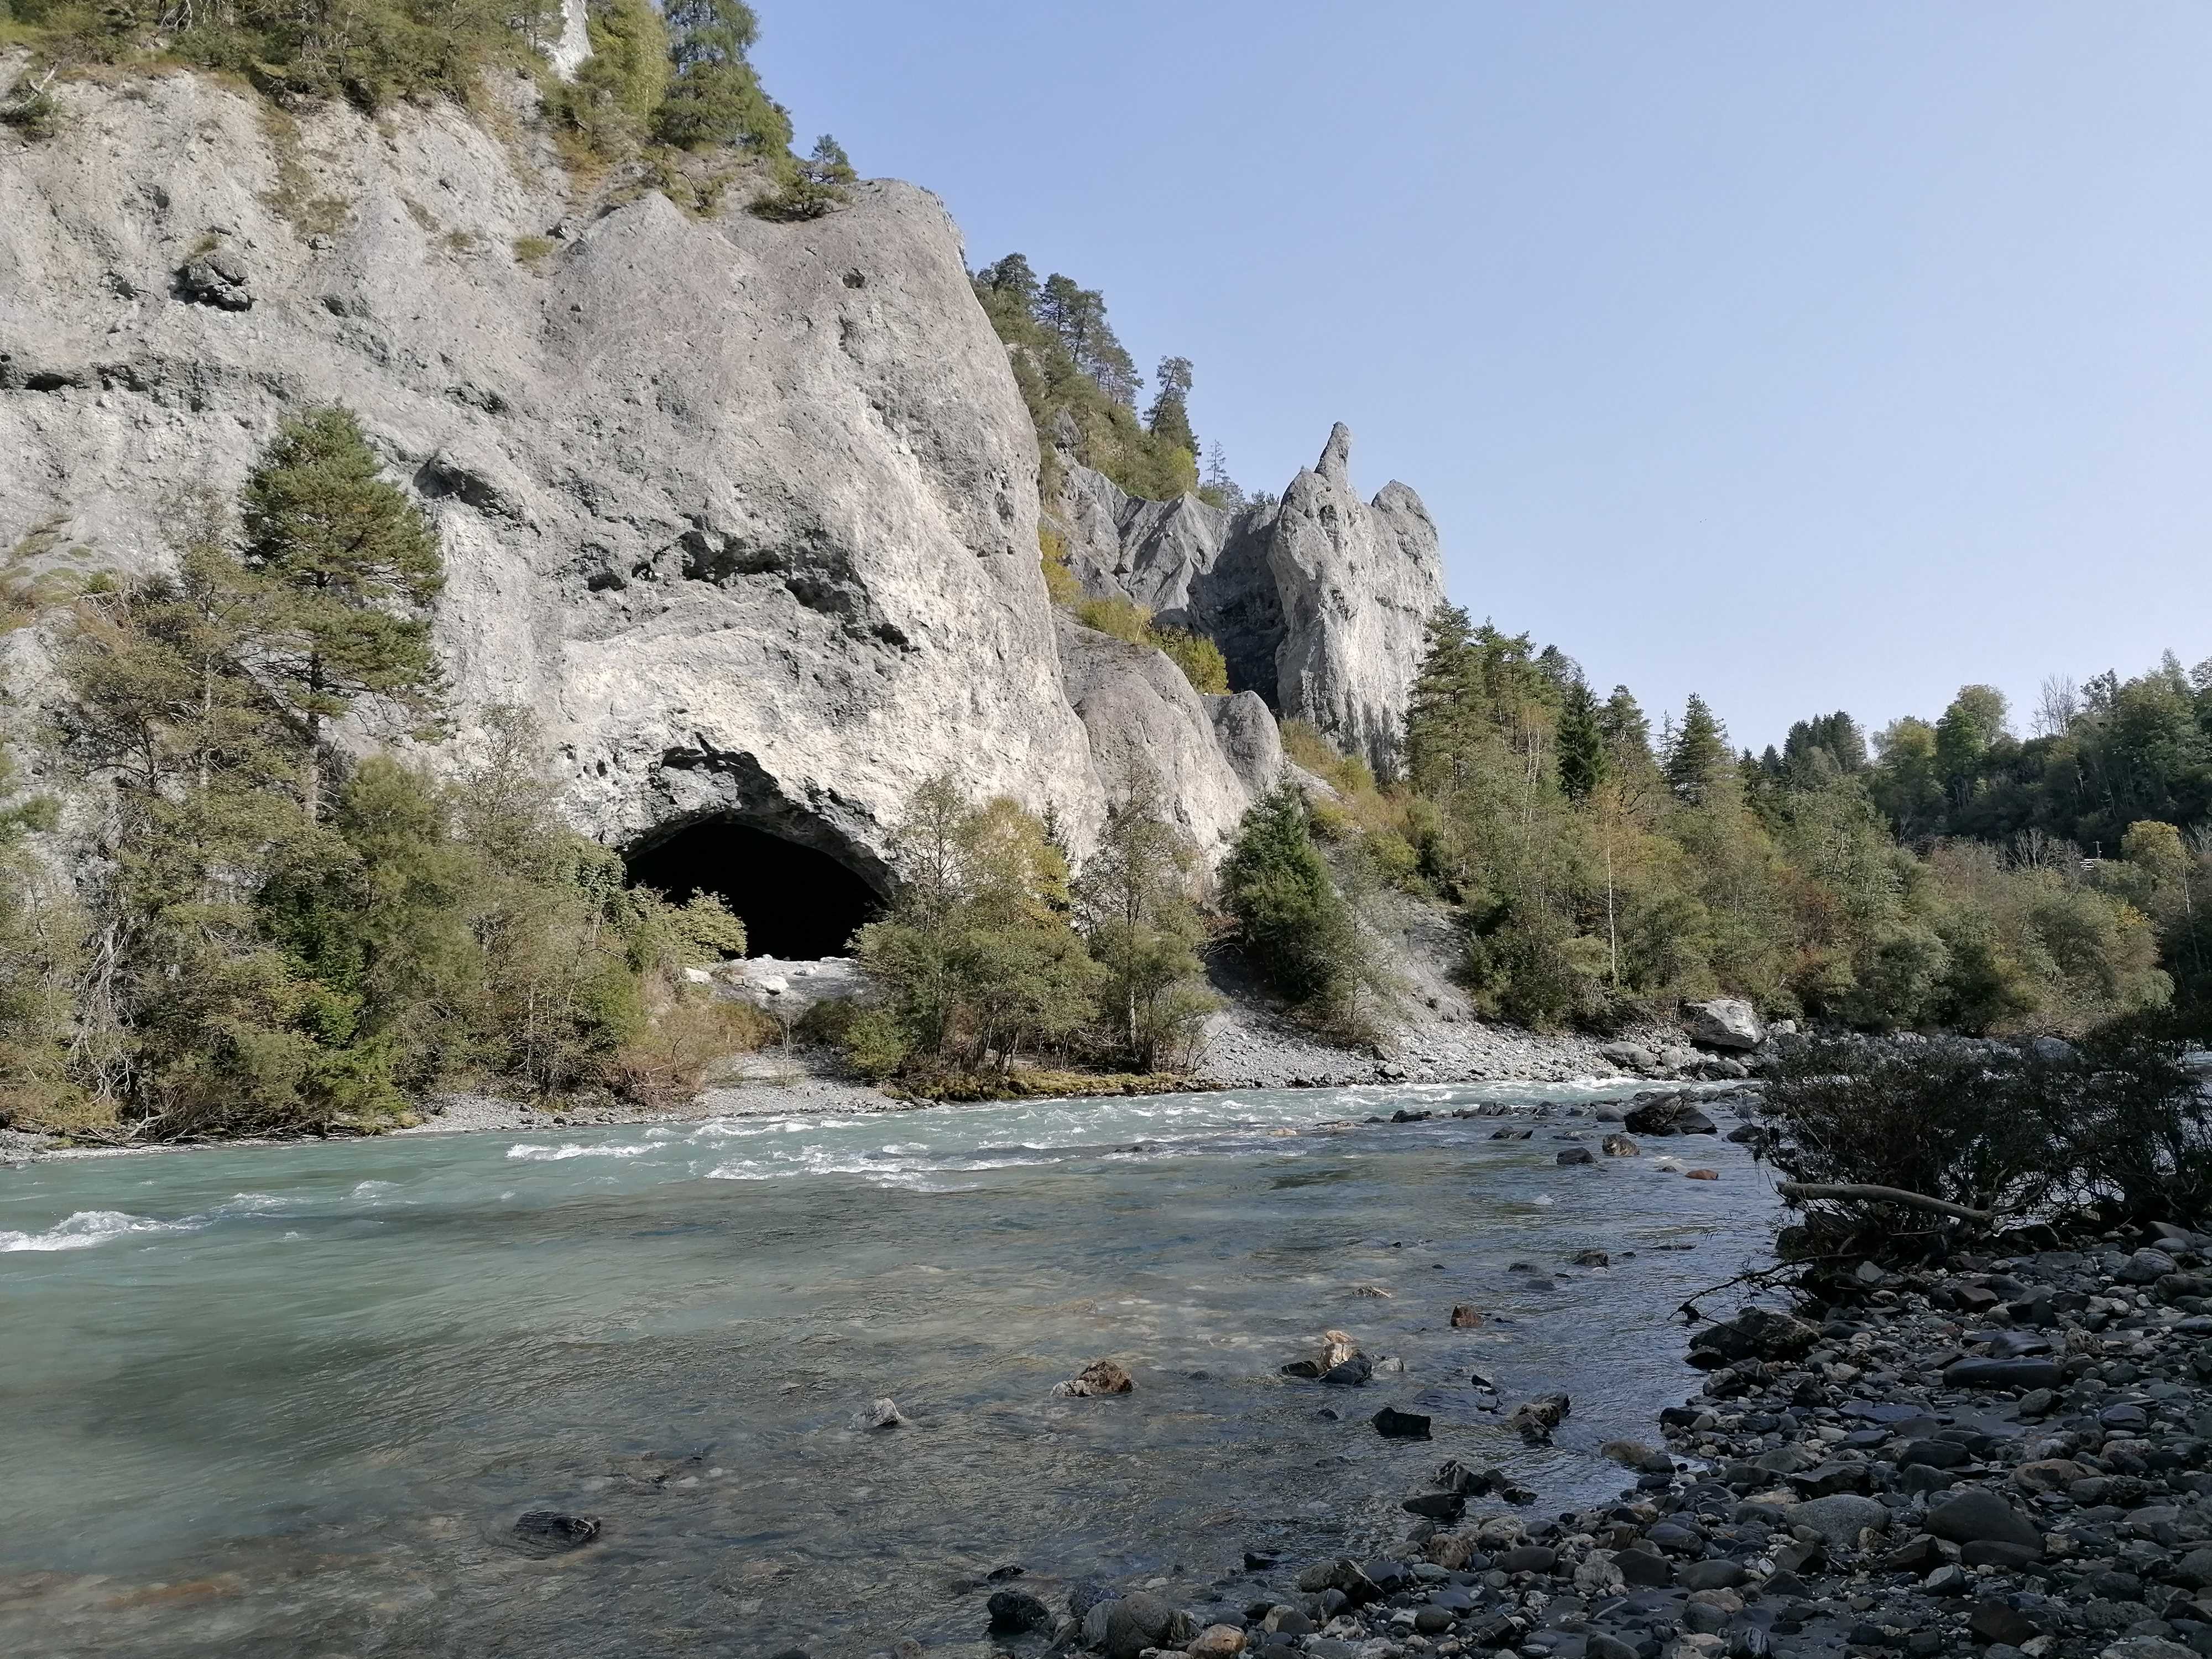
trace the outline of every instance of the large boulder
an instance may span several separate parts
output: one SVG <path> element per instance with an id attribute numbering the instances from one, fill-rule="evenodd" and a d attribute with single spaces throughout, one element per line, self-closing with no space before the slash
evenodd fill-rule
<path id="1" fill-rule="evenodd" d="M 2042 1534 L 2031 1521 L 1996 1492 L 1979 1488 L 1968 1488 L 1949 1495 L 1929 1507 L 1926 1523 L 1929 1533 L 1959 1544 L 1996 1543 L 2011 1546 L 2040 1556 L 2044 1547 Z"/>
<path id="2" fill-rule="evenodd" d="M 1758 1048 L 1766 1035 L 1764 1026 L 1752 1004 L 1740 1000 L 1723 998 L 1687 1004 L 1684 1009 L 1685 1022 L 1692 1042 L 1701 1047 L 1733 1050 L 1750 1050 Z"/>
<path id="3" fill-rule="evenodd" d="M 1688 1357 L 1692 1364 L 1703 1369 L 1718 1369 L 1747 1358 L 1779 1362 L 1801 1358 L 1820 1341 L 1820 1328 L 1790 1315 L 1753 1307 L 1746 1309 L 1731 1320 L 1703 1326 L 1692 1336 Z"/>
<path id="4" fill-rule="evenodd" d="M 1190 1615 L 1141 1590 L 1105 1604 L 1103 1646 L 1109 1659 L 1137 1659 L 1146 1650 L 1183 1646 L 1195 1637 L 1199 1629 Z"/>

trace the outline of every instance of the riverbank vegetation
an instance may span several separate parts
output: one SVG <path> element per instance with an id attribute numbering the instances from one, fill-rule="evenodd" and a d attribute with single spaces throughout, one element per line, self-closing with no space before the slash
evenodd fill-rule
<path id="1" fill-rule="evenodd" d="M 1753 1150 L 1776 1169 L 1799 1216 L 1778 1237 L 1778 1273 L 1808 1287 L 1836 1288 L 1863 1261 L 1899 1264 L 1935 1259 L 2011 1228 L 2090 1236 L 2162 1223 L 2196 1228 L 2212 1199 L 2212 1098 L 2167 1041 L 2124 1024 L 2075 1042 L 1994 1044 L 1946 1038 L 1901 1048 L 1846 1036 L 1788 1044 L 1768 1079 Z"/>
<path id="2" fill-rule="evenodd" d="M 933 779 L 918 789 L 897 831 L 898 863 L 905 879 L 888 914 L 858 933 L 855 950 L 872 994 L 860 1003 L 826 1010 L 811 1034 L 833 1037 L 861 1074 L 933 1098 L 1061 1091 L 1020 1079 L 1023 1059 L 1113 1072 L 1116 1088 L 1187 1065 L 1200 1020 L 1219 1004 L 1207 989 L 1197 953 L 1206 933 L 1196 900 L 1199 861 L 1188 837 L 1173 824 L 1156 780 L 1139 768 L 1122 779 L 1092 854 L 1076 874 L 1052 825 L 1004 798 L 972 803 L 950 779 Z"/>
<path id="3" fill-rule="evenodd" d="M 743 926 L 711 897 L 679 906 L 626 884 L 620 859 L 559 824 L 525 719 L 491 710 L 471 753 L 434 771 L 410 757 L 444 740 L 444 708 L 428 642 L 427 607 L 442 580 L 437 536 L 410 497 L 385 478 L 350 415 L 331 407 L 288 422 L 258 460 L 235 504 L 204 492 L 173 504 L 174 574 L 85 593 L 57 635 L 50 744 L 54 770 L 79 805 L 65 820 L 39 796 L 12 797 L 0 830 L 0 1119 L 92 1136 L 187 1137 L 376 1127 L 398 1120 L 430 1088 L 485 1084 L 536 1093 L 611 1086 L 647 1099 L 688 1097 L 713 1059 L 762 1040 L 757 1017 L 690 990 L 681 969 L 744 949 Z M 30 828 L 54 830 L 76 880 L 64 878 L 21 844 Z M 339 724 L 413 739 L 410 750 L 333 743 Z"/>
<path id="4" fill-rule="evenodd" d="M 1793 727 L 1786 750 L 1758 760 L 1733 751 L 1714 714 L 1697 697 L 1658 731 L 1626 686 L 1601 696 L 1571 658 L 1446 608 L 1433 621 L 1404 733 L 1399 777 L 1384 785 L 1303 732 L 1291 751 L 1333 787 L 1314 818 L 1344 857 L 1383 881 L 1454 904 L 1465 923 L 1464 980 L 1484 1012 L 1537 1027 L 1607 1027 L 1690 998 L 1725 993 L 1749 997 L 1769 1012 L 1871 1028 L 2082 1031 L 2169 1002 L 2177 964 L 2186 962 L 2208 866 L 2182 825 L 2139 822 L 2120 837 L 2118 859 L 2097 861 L 2033 824 L 2003 842 L 1958 836 L 1902 840 L 1889 808 L 1909 744 L 1887 737 L 1877 764 L 1847 714 L 1823 716 Z"/>

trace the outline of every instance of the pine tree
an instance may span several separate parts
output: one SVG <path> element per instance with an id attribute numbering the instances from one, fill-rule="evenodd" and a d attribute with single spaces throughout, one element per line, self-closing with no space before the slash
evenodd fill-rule
<path id="1" fill-rule="evenodd" d="M 1026 257 L 1018 252 L 1012 252 L 978 272 L 976 281 L 1005 298 L 1023 314 L 1035 317 L 1042 291 L 1039 279 Z"/>
<path id="2" fill-rule="evenodd" d="M 670 74 L 665 94 L 653 115 L 653 132 L 662 142 L 687 149 L 717 144 L 741 144 L 757 152 L 782 156 L 791 143 L 792 131 L 787 112 L 767 95 L 745 54 L 758 39 L 757 19 L 743 0 L 674 0 L 665 9 Z"/>
<path id="3" fill-rule="evenodd" d="M 1405 744 L 1408 775 L 1419 786 L 1432 788 L 1448 786 L 1461 777 L 1469 761 L 1468 705 L 1475 690 L 1474 632 L 1468 614 L 1462 606 L 1441 605 L 1426 623 L 1423 659 L 1409 696 Z"/>
<path id="4" fill-rule="evenodd" d="M 1255 963 L 1292 1006 L 1317 1024 L 1343 1031 L 1358 1024 L 1358 996 L 1374 976 L 1356 918 L 1337 888 L 1313 839 L 1309 806 L 1295 785 L 1283 784 L 1248 810 L 1220 876 L 1225 906 L 1237 919 L 1242 940 Z"/>
<path id="5" fill-rule="evenodd" d="M 1706 805 L 1716 798 L 1735 764 L 1724 730 L 1700 696 L 1693 693 L 1688 698 L 1681 726 L 1673 735 L 1665 759 L 1665 777 L 1670 789 L 1680 801 L 1693 805 Z"/>
<path id="6" fill-rule="evenodd" d="M 1555 735 L 1558 778 L 1561 790 L 1571 801 L 1586 801 L 1605 780 L 1608 769 L 1605 734 L 1599 718 L 1599 705 L 1586 683 L 1577 678 L 1567 686 Z"/>
<path id="7" fill-rule="evenodd" d="M 840 186 L 855 182 L 856 174 L 846 151 L 833 136 L 825 133 L 818 137 L 806 162 L 802 165 L 806 174 L 815 183 L 828 186 Z"/>
<path id="8" fill-rule="evenodd" d="M 299 724 L 305 749 L 301 804 L 311 823 L 321 814 L 321 747 L 325 721 L 343 718 L 362 698 L 376 699 L 418 719 L 435 714 L 440 698 L 428 621 L 422 612 L 442 587 L 442 566 L 436 532 L 405 493 L 385 479 L 354 416 L 332 405 L 286 422 L 249 477 L 243 495 L 246 564 L 266 587 L 270 606 L 255 666 L 263 683 Z"/>
<path id="9" fill-rule="evenodd" d="M 1188 359 L 1173 356 L 1161 360 L 1155 375 L 1156 395 L 1146 418 L 1150 433 L 1196 456 L 1200 446 L 1189 422 L 1187 401 L 1193 385 L 1193 368 Z"/>

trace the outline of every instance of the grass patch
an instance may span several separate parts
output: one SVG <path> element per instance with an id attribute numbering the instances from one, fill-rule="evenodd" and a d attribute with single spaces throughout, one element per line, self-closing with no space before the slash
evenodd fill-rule
<path id="1" fill-rule="evenodd" d="M 511 246 L 514 262 L 528 269 L 537 270 L 553 252 L 556 245 L 551 239 L 540 235 L 525 235 L 514 238 Z"/>
<path id="2" fill-rule="evenodd" d="M 42 613 L 69 605 L 86 594 L 112 591 L 117 581 L 112 570 L 88 564 L 88 550 L 69 544 L 62 532 L 67 516 L 55 514 L 34 525 L 0 561 L 0 632 L 11 631 L 36 621 Z M 43 569 L 31 568 L 40 561 L 50 561 Z"/>
<path id="3" fill-rule="evenodd" d="M 298 121 L 287 110 L 265 100 L 258 106 L 258 122 L 275 162 L 276 175 L 275 185 L 259 197 L 264 205 L 290 225 L 297 237 L 304 241 L 318 235 L 333 237 L 343 231 L 352 215 L 352 205 L 344 197 L 319 191 L 319 182 L 307 165 L 305 147 Z"/>

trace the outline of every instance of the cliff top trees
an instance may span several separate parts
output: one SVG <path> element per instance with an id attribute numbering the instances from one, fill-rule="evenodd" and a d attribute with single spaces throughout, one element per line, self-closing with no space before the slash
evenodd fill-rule
<path id="1" fill-rule="evenodd" d="M 1188 440 L 1187 402 L 1180 430 L 1174 424 L 1174 407 L 1188 398 L 1189 366 L 1186 359 L 1164 359 L 1162 370 L 1180 390 L 1163 389 L 1166 407 L 1157 398 L 1152 410 L 1167 422 L 1157 432 L 1138 420 L 1134 404 L 1143 380 L 1107 319 L 1104 296 L 1060 272 L 1039 280 L 1027 258 L 1012 252 L 974 275 L 975 291 L 1005 345 L 1038 434 L 1048 489 L 1064 419 L 1075 429 L 1077 459 L 1104 473 L 1133 495 L 1164 500 L 1199 489 L 1194 440 Z"/>
<path id="2" fill-rule="evenodd" d="M 675 0 L 664 9 L 669 70 L 665 91 L 652 114 L 652 131 L 663 142 L 685 149 L 718 144 L 740 144 L 757 153 L 782 155 L 793 140 L 788 113 L 767 95 L 746 56 L 758 37 L 757 18 L 744 0 Z"/>
<path id="3" fill-rule="evenodd" d="M 1173 356 L 1161 360 L 1155 374 L 1156 396 L 1146 416 L 1146 429 L 1155 437 L 1174 444 L 1195 457 L 1199 445 L 1192 429 L 1188 411 L 1188 398 L 1193 385 L 1193 368 L 1188 359 Z"/>

